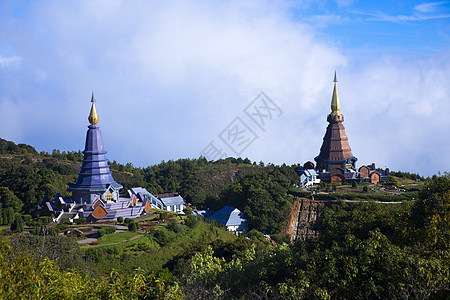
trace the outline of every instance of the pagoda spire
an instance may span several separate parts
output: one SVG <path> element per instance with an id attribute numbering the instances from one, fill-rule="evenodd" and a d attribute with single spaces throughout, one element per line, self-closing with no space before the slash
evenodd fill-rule
<path id="1" fill-rule="evenodd" d="M 92 104 L 90 112 L 88 119 L 90 123 L 90 124 L 95 125 L 99 122 L 99 117 L 96 110 L 95 103 L 94 93 L 92 92 L 91 100 Z"/>
<path id="2" fill-rule="evenodd" d="M 95 106 L 95 99 L 92 92 L 91 100 L 92 104 L 90 113 L 88 119 L 90 123 L 86 136 L 85 148 L 83 152 L 83 158 L 77 180 L 73 184 L 69 184 L 68 187 L 72 192 L 73 198 L 76 203 L 93 203 L 97 199 L 107 200 L 111 197 L 114 200 L 118 199 L 119 190 L 123 187 L 115 181 L 109 168 L 108 161 L 105 155 L 107 152 L 104 147 L 102 135 L 98 124 L 99 118 Z M 108 193 L 108 197 L 104 196 Z"/>
<path id="3" fill-rule="evenodd" d="M 353 179 L 354 174 L 355 174 L 357 158 L 352 154 L 348 139 L 343 125 L 344 117 L 340 112 L 340 105 L 336 86 L 337 80 L 336 71 L 333 79 L 334 87 L 331 105 L 332 112 L 327 116 L 328 124 L 319 155 L 314 159 L 317 163 L 316 168 L 319 174 L 319 178 L 327 182 L 338 183 L 343 183 L 348 179 Z"/>
<path id="4" fill-rule="evenodd" d="M 334 81 L 334 86 L 331 104 L 331 111 L 332 109 L 331 115 L 333 116 L 337 115 L 341 115 L 340 112 L 340 103 L 337 91 L 337 84 L 336 86 L 337 80 L 336 72 L 335 70 L 334 78 L 333 83 Z"/>

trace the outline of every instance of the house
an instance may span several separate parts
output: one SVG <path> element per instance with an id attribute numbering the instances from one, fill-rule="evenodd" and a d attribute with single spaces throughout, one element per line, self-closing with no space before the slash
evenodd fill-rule
<path id="1" fill-rule="evenodd" d="M 375 163 L 370 164 L 372 165 L 363 166 L 359 168 L 359 175 L 360 181 L 369 182 L 373 184 L 381 184 L 381 183 L 389 178 L 389 168 L 388 168 L 384 171 L 375 168 Z"/>
<path id="2" fill-rule="evenodd" d="M 319 176 L 317 172 L 313 169 L 305 169 L 300 177 L 300 181 L 302 186 L 304 187 L 308 187 L 312 185 L 319 184 L 320 182 Z"/>
<path id="3" fill-rule="evenodd" d="M 159 194 L 155 196 L 164 204 L 165 210 L 173 212 L 185 214 L 184 213 L 183 211 L 186 206 L 185 200 L 177 193 L 167 193 L 163 194 Z"/>
<path id="4" fill-rule="evenodd" d="M 221 223 L 226 226 L 228 231 L 233 232 L 237 232 L 235 233 L 246 231 L 248 230 L 248 221 L 244 218 L 244 214 L 238 209 L 230 206 L 225 206 L 214 214 L 206 218 L 210 219 L 215 220 Z"/>

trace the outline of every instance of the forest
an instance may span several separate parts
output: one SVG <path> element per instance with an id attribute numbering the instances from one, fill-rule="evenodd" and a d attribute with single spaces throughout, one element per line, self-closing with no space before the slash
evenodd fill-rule
<path id="1" fill-rule="evenodd" d="M 66 184 L 75 180 L 82 157 L 82 152 L 66 152 L 38 153 L 33 147 L 0 140 L 0 188 L 2 237 L 0 241 L 0 299 L 287 299 L 448 299 L 450 294 L 450 174 L 446 173 L 427 178 L 403 172 L 397 172 L 394 178 L 420 179 L 422 184 L 398 204 L 377 203 L 377 195 L 368 193 L 359 195 L 361 202 L 346 202 L 341 200 L 338 188 L 328 205 L 321 207 L 319 217 L 314 225 L 318 237 L 286 243 L 282 240 L 270 242 L 262 234 L 280 235 L 291 203 L 298 197 L 304 197 L 312 194 L 293 188 L 299 180 L 292 166 L 258 163 L 236 157 L 212 162 L 205 159 L 181 159 L 143 168 L 136 168 L 130 164 L 110 163 L 114 178 L 126 188 L 141 186 L 153 193 L 176 191 L 196 207 L 218 209 L 225 205 L 237 206 L 248 218 L 252 229 L 247 236 L 237 237 L 188 213 L 186 217 L 161 229 L 148 231 L 139 241 L 123 247 L 107 246 L 85 250 L 71 237 L 26 234 L 10 230 L 10 225 L 18 221 L 39 220 L 37 206 L 45 196 L 52 197 L 57 193 L 68 195 Z M 337 189 L 331 186 L 323 189 Z"/>

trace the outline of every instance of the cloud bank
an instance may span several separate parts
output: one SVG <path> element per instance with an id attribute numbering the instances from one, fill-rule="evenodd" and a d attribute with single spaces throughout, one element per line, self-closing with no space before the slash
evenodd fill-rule
<path id="1" fill-rule="evenodd" d="M 338 86 L 347 132 L 354 155 L 358 157 L 360 165 L 375 162 L 381 167 L 385 166 L 429 175 L 450 169 L 450 160 L 443 151 L 450 146 L 447 132 L 450 91 L 446 82 L 450 74 L 449 53 L 440 53 L 431 57 L 412 59 L 384 55 L 356 66 L 344 49 L 318 35 L 313 26 L 292 17 L 292 3 L 280 4 L 270 1 L 151 2 L 145 1 L 130 2 L 118 1 L 47 2 L 3 9 L 0 25 L 7 29 L 0 34 L 0 55 L 2 46 L 14 50 L 12 55 L 0 57 L 0 110 L 4 117 L 0 132 L 2 138 L 33 145 L 40 151 L 83 149 L 91 94 L 94 90 L 108 159 L 144 167 L 165 160 L 197 156 L 212 140 L 228 153 L 233 153 L 217 136 L 238 116 L 259 136 L 241 155 L 255 161 L 290 164 L 312 160 L 318 154 L 327 123 L 326 117 L 330 110 L 333 73 L 336 68 L 340 80 Z M 253 124 L 242 110 L 263 90 L 283 112 L 262 130 Z"/>

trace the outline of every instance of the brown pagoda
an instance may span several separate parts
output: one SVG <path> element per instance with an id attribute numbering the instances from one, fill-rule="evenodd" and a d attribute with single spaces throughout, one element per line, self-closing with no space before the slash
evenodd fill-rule
<path id="1" fill-rule="evenodd" d="M 331 112 L 326 119 L 329 123 L 324 137 L 323 142 L 319 155 L 315 158 L 317 171 L 320 179 L 326 182 L 337 183 L 342 184 L 349 180 L 355 180 L 357 177 L 356 163 L 357 159 L 352 153 L 345 130 L 343 125 L 344 117 L 340 112 L 340 104 L 338 96 L 336 84 L 337 82 L 336 74 L 335 72 L 334 81 L 334 87 L 331 104 Z"/>

